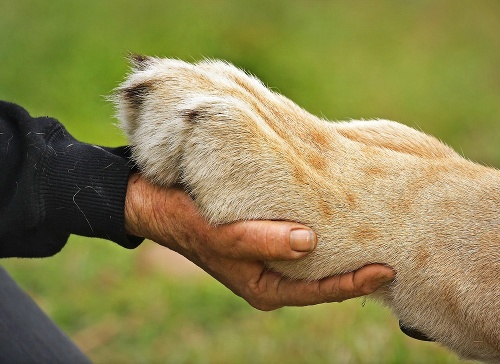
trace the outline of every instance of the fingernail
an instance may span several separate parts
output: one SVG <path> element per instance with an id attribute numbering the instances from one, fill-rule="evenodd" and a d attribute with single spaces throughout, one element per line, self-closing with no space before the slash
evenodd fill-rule
<path id="1" fill-rule="evenodd" d="M 299 252 L 309 252 L 315 249 L 317 243 L 317 239 L 316 235 L 313 231 L 305 229 L 297 229 L 291 231 L 290 236 L 290 246 L 292 250 Z"/>

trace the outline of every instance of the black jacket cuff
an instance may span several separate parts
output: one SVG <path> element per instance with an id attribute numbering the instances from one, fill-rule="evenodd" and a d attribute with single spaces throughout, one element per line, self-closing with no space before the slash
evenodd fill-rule
<path id="1" fill-rule="evenodd" d="M 43 162 L 40 172 L 40 195 L 43 206 L 41 210 L 46 212 L 45 219 L 48 225 L 61 229 L 61 227 L 70 233 L 84 236 L 102 238 L 113 241 L 126 248 L 135 248 L 142 242 L 141 238 L 128 236 L 125 232 L 124 210 L 125 198 L 129 175 L 131 170 L 129 166 L 125 148 L 110 149 L 78 142 L 67 134 L 62 127 L 56 129 L 52 134 L 47 154 Z"/>
<path id="2" fill-rule="evenodd" d="M 135 248 L 144 239 L 126 236 L 124 223 L 124 208 L 126 192 L 131 167 L 126 148 L 110 149 L 80 142 L 74 139 L 57 120 L 47 117 L 32 118 L 21 106 L 0 101 L 0 168 L 4 172 L 0 174 L 0 257 L 41 257 L 53 255 L 63 248 L 70 234 L 74 234 L 109 239 L 127 248 Z"/>

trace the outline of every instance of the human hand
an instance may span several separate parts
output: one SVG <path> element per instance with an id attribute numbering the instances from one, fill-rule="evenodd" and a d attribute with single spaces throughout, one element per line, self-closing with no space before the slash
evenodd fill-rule
<path id="1" fill-rule="evenodd" d="M 361 268 L 357 271 L 312 282 L 292 280 L 267 269 L 263 261 L 299 259 L 315 249 L 317 241 L 315 233 L 305 226 L 291 222 L 263 221 L 247 221 L 218 226 L 210 226 L 199 213 L 194 202 L 185 192 L 177 188 L 161 188 L 151 184 L 140 175 L 136 174 L 130 177 L 127 191 L 125 207 L 125 221 L 127 233 L 148 238 L 183 255 L 196 264 L 254 307 L 261 310 L 271 310 L 286 306 L 301 306 L 329 302 L 337 302 L 371 293 L 394 278 L 395 274 L 391 268 L 376 263 Z"/>

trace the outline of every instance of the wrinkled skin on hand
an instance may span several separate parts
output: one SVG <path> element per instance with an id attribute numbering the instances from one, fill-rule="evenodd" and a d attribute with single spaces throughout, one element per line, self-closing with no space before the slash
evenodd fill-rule
<path id="1" fill-rule="evenodd" d="M 126 230 L 130 235 L 142 236 L 181 254 L 207 272 L 237 295 L 243 298 L 251 305 L 260 310 L 272 310 L 285 306 L 302 306 L 330 302 L 337 302 L 372 293 L 384 284 L 393 280 L 395 274 L 391 268 L 377 264 L 368 265 L 356 271 L 311 282 L 289 279 L 266 268 L 264 261 L 289 260 L 299 259 L 314 250 L 317 240 L 315 233 L 305 226 L 291 222 L 265 221 L 246 221 L 212 227 L 199 213 L 192 199 L 182 189 L 172 188 L 165 189 L 151 184 L 138 174 L 130 176 L 125 207 Z"/>

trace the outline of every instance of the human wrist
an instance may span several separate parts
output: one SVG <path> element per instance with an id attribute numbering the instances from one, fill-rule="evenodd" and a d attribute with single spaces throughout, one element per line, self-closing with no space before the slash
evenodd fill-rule
<path id="1" fill-rule="evenodd" d="M 144 236 L 143 229 L 141 229 L 142 224 L 140 220 L 139 206 L 138 195 L 140 192 L 141 187 L 140 182 L 140 176 L 136 173 L 131 174 L 128 180 L 127 189 L 125 198 L 124 215 L 124 219 L 125 231 L 128 235 L 139 236 Z"/>

